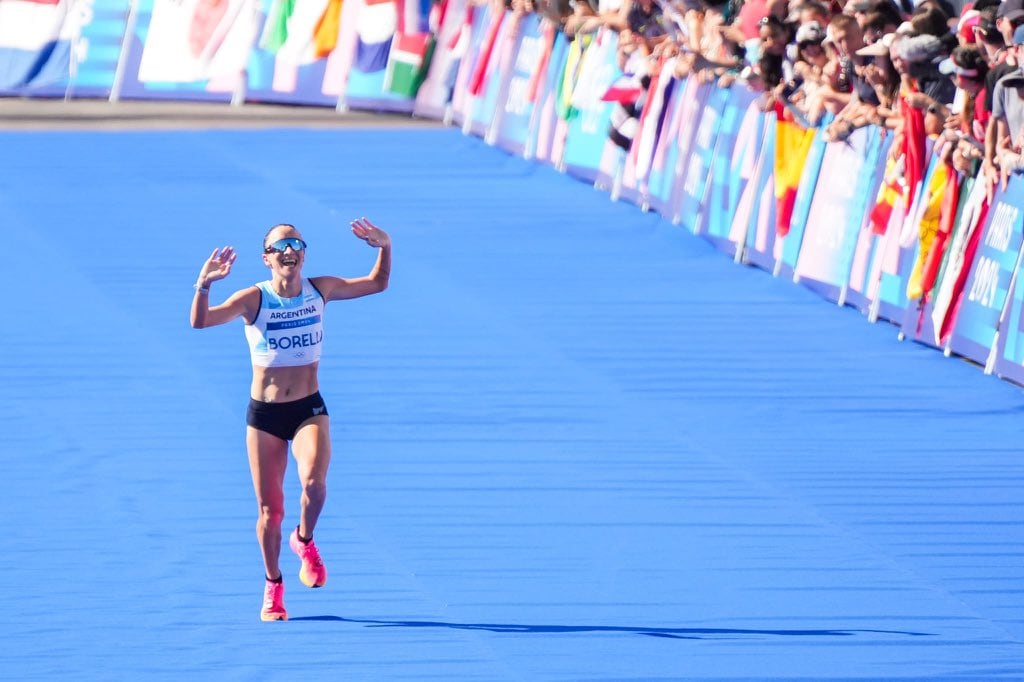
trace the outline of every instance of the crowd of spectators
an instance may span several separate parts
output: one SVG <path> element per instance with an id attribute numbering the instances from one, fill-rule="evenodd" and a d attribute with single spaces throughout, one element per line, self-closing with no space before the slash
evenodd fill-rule
<path id="1" fill-rule="evenodd" d="M 677 77 L 695 77 L 727 87 L 735 84 L 763 92 L 764 107 L 780 109 L 805 127 L 823 127 L 828 140 L 843 140 L 861 126 L 876 125 L 901 135 L 909 111 L 922 112 L 925 132 L 938 143 L 934 146 L 957 171 L 982 176 L 991 188 L 1015 171 L 1024 171 L 1024 75 L 1019 66 L 1024 58 L 1024 0 L 980 0 L 958 6 L 955 0 L 602 0 L 510 0 L 506 6 L 527 11 L 540 11 L 556 19 L 569 39 L 581 39 L 603 28 L 619 32 L 620 65 L 645 77 L 668 63 Z"/>

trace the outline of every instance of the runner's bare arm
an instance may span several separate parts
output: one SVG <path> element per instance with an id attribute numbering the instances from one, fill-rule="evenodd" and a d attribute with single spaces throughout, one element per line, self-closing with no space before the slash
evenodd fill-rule
<path id="1" fill-rule="evenodd" d="M 366 219 L 362 218 L 351 223 L 353 233 L 371 246 L 379 249 L 376 263 L 369 274 L 360 278 L 343 278 L 328 276 L 313 278 L 313 283 L 323 295 L 326 301 L 356 298 L 384 291 L 388 287 L 391 265 L 391 244 L 389 235 Z"/>
<path id="2" fill-rule="evenodd" d="M 209 290 L 212 282 L 225 278 L 230 272 L 237 255 L 233 248 L 229 246 L 214 251 L 204 264 L 197 280 L 190 315 L 191 326 L 198 329 L 222 324 L 243 315 L 247 321 L 253 319 L 259 304 L 259 292 L 255 286 L 236 292 L 223 303 L 213 307 L 209 307 Z"/>
<path id="3" fill-rule="evenodd" d="M 190 322 L 193 328 L 200 329 L 220 325 L 235 319 L 241 316 L 247 322 L 253 321 L 259 306 L 260 298 L 259 289 L 254 286 L 235 292 L 225 302 L 214 306 L 209 306 L 209 294 L 197 289 L 193 299 Z"/>

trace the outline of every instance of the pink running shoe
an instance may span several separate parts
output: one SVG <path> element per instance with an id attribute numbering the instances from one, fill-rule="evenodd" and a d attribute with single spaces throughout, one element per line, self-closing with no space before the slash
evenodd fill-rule
<path id="1" fill-rule="evenodd" d="M 267 580 L 265 585 L 264 600 L 260 616 L 262 621 L 286 621 L 288 618 L 283 599 L 284 591 L 284 586 L 283 582 L 274 582 Z"/>
<path id="2" fill-rule="evenodd" d="M 312 538 L 308 543 L 303 543 L 298 536 L 297 528 L 290 534 L 289 543 L 290 547 L 302 560 L 299 577 L 303 584 L 311 588 L 317 588 L 323 586 L 327 579 L 327 572 L 319 553 Z"/>

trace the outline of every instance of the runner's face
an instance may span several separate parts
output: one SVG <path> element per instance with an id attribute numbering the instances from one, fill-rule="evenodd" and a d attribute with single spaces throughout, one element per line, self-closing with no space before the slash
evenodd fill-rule
<path id="1" fill-rule="evenodd" d="M 283 252 L 273 251 L 263 254 L 264 263 L 273 271 L 286 276 L 300 272 L 304 261 L 305 250 L 295 251 L 289 247 Z M 296 229 L 289 227 L 279 227 L 271 231 L 266 239 L 266 244 L 271 244 L 277 240 L 289 237 L 301 238 L 301 234 Z"/>

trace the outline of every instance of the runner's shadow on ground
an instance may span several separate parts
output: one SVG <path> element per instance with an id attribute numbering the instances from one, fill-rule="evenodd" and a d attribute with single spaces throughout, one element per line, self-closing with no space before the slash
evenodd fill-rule
<path id="1" fill-rule="evenodd" d="M 933 633 L 869 629 L 753 629 L 648 627 L 581 625 L 542 625 L 520 624 L 464 623 L 436 621 L 399 621 L 347 618 L 328 615 L 295 617 L 291 621 L 332 621 L 356 624 L 368 627 L 437 628 L 486 631 L 498 633 L 549 634 L 570 633 L 630 633 L 661 638 L 690 639 L 726 638 L 732 636 L 820 637 L 855 636 L 861 634 L 881 634 L 914 637 L 933 636 Z"/>

